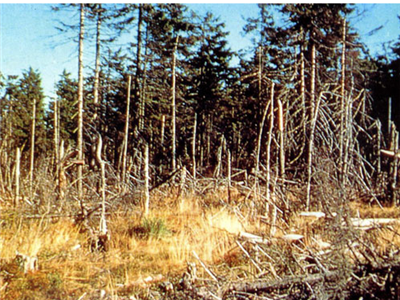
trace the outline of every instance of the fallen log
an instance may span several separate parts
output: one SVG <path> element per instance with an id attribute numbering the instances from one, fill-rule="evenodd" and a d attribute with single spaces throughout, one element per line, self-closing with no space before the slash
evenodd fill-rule
<path id="1" fill-rule="evenodd" d="M 381 151 L 380 149 L 381 154 L 391 157 L 395 157 L 400 158 L 400 153 L 396 153 L 393 151 L 381 149 Z"/>
<path id="2" fill-rule="evenodd" d="M 273 292 L 279 290 L 284 290 L 288 289 L 292 286 L 299 284 L 303 285 L 307 284 L 312 286 L 318 283 L 328 282 L 332 282 L 336 281 L 339 275 L 339 270 L 334 272 L 328 272 L 325 274 L 315 274 L 296 276 L 292 276 L 278 280 L 270 281 L 266 281 L 244 282 L 232 283 L 228 288 L 225 293 L 225 295 L 234 292 L 254 293 L 265 292 Z"/>
<path id="3" fill-rule="evenodd" d="M 399 220 L 398 219 L 388 218 L 372 218 L 366 219 L 352 218 L 351 221 L 353 226 L 357 229 L 364 230 L 368 230 L 381 226 L 390 225 L 399 222 Z"/>

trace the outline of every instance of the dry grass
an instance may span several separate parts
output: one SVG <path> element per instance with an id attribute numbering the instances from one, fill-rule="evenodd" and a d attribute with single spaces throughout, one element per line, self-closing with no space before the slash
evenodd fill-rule
<path id="1" fill-rule="evenodd" d="M 135 286 L 140 280 L 149 276 L 156 277 L 159 273 L 164 277 L 180 277 L 188 261 L 195 261 L 194 250 L 205 263 L 212 264 L 224 257 L 232 248 L 236 235 L 244 228 L 235 215 L 222 208 L 203 208 L 195 198 L 188 197 L 178 203 L 171 203 L 172 207 L 154 207 L 146 219 L 136 215 L 123 212 L 115 212 L 108 220 L 111 238 L 109 251 L 105 253 L 91 252 L 87 234 L 81 232 L 70 218 L 50 219 L 28 219 L 14 215 L 4 219 L 0 231 L 0 255 L 2 259 L 0 276 L 3 280 L 3 287 L 1 299 L 8 299 L 25 297 L 25 299 L 75 299 L 85 292 L 103 289 L 110 293 L 122 292 L 127 286 Z M 11 269 L 16 251 L 31 256 L 38 256 L 39 271 L 26 274 L 17 269 Z M 141 236 L 138 232 L 146 220 L 150 222 L 160 222 L 162 228 L 153 235 Z"/>
<path id="2" fill-rule="evenodd" d="M 86 293 L 94 294 L 104 289 L 108 294 L 128 295 L 140 293 L 144 285 L 143 278 L 179 278 L 185 270 L 187 261 L 197 262 L 192 252 L 197 253 L 201 260 L 218 273 L 233 279 L 247 278 L 260 273 L 236 245 L 236 239 L 241 230 L 262 235 L 270 231 L 256 221 L 244 221 L 230 210 L 233 206 L 220 205 L 219 200 L 222 192 L 202 197 L 185 196 L 178 199 L 172 192 L 170 197 L 152 196 L 152 207 L 150 213 L 146 218 L 129 210 L 114 211 L 108 218 L 108 225 L 111 235 L 109 250 L 104 253 L 91 251 L 87 233 L 83 232 L 70 218 L 27 218 L 8 208 L 7 212 L 3 210 L 0 231 L 0 299 L 78 299 Z M 278 230 L 273 243 L 263 250 L 271 257 L 263 257 L 266 263 L 262 265 L 266 277 L 274 278 L 275 274 L 295 273 L 299 267 L 298 262 L 288 259 L 297 255 L 290 246 L 279 238 L 283 234 L 296 233 L 305 235 L 302 247 L 314 247 L 313 242 L 317 239 L 331 243 L 329 233 L 323 220 L 306 220 L 293 214 L 287 223 L 278 223 Z M 387 253 L 400 247 L 400 225 L 365 233 L 363 239 L 368 239 L 378 253 Z M 353 202 L 350 208 L 351 216 L 372 217 L 400 217 L 400 210 L 396 208 L 381 208 Z M 31 256 L 37 256 L 39 263 L 39 270 L 25 274 L 15 266 L 14 258 L 16 251 Z M 199 277 L 209 278 L 205 271 L 199 266 Z M 240 203 L 241 199 L 238 194 L 235 203 Z"/>

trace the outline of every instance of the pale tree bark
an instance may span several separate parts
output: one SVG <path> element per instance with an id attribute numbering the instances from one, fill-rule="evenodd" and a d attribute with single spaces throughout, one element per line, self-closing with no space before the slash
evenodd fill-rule
<path id="1" fill-rule="evenodd" d="M 19 204 L 20 190 L 20 165 L 21 153 L 21 149 L 18 147 L 16 150 L 15 175 L 15 198 L 14 205 L 16 208 Z"/>
<path id="2" fill-rule="evenodd" d="M 377 130 L 376 137 L 376 150 L 375 155 L 377 159 L 376 162 L 376 169 L 377 177 L 380 178 L 381 170 L 381 155 L 380 153 L 381 149 L 382 131 L 382 127 L 381 123 L 379 119 L 378 118 L 375 122 L 376 126 L 376 132 Z"/>
<path id="3" fill-rule="evenodd" d="M 387 122 L 388 128 L 388 135 L 391 136 L 391 132 L 392 126 L 391 128 L 392 112 L 392 101 L 391 97 L 389 97 L 388 102 L 388 124 Z"/>
<path id="4" fill-rule="evenodd" d="M 33 101 L 33 105 L 31 121 L 31 131 L 30 160 L 30 165 L 29 180 L 30 194 L 32 198 L 33 179 L 34 165 L 35 140 L 36 118 L 36 98 L 34 98 Z"/>
<path id="5" fill-rule="evenodd" d="M 316 74 L 316 46 L 313 42 L 311 52 L 311 70 L 310 103 L 310 115 L 311 127 L 308 146 L 307 169 L 307 182 L 306 203 L 307 211 L 310 207 L 311 195 L 311 189 L 312 167 L 313 152 L 314 134 L 317 117 L 317 113 L 315 99 Z"/>
<path id="6" fill-rule="evenodd" d="M 161 145 L 164 149 L 165 132 L 165 122 L 166 118 L 164 114 L 162 115 L 161 124 Z"/>
<path id="7" fill-rule="evenodd" d="M 306 207 L 308 211 L 310 209 L 311 195 L 311 190 L 312 168 L 313 160 L 314 146 L 315 132 L 317 120 L 318 118 L 319 106 L 323 95 L 320 95 L 317 102 L 315 106 L 315 112 L 311 120 L 311 127 L 309 141 L 309 145 L 307 163 L 307 177 L 308 175 L 307 182 L 306 204 Z"/>
<path id="8" fill-rule="evenodd" d="M 136 59 L 137 67 L 136 65 L 135 88 L 135 101 L 140 104 L 139 105 L 139 130 L 143 130 L 144 126 L 144 99 L 140 85 L 140 80 L 142 71 L 141 67 L 142 35 L 142 30 L 143 16 L 142 18 L 143 10 L 143 4 L 141 3 L 139 4 L 138 19 L 137 38 Z M 143 113 L 142 115 L 142 111 L 143 109 Z"/>
<path id="9" fill-rule="evenodd" d="M 149 213 L 150 192 L 149 185 L 149 178 L 150 180 L 149 173 L 149 146 L 147 142 L 145 144 L 144 154 L 145 168 L 144 172 L 145 178 L 145 189 L 144 194 L 145 192 L 144 207 L 144 216 L 147 216 Z"/>
<path id="10" fill-rule="evenodd" d="M 214 171 L 213 177 L 215 178 L 219 178 L 221 176 L 222 166 L 222 154 L 224 149 L 225 143 L 225 139 L 223 135 L 221 135 L 220 142 L 220 146 L 218 147 L 217 160 L 217 165 Z"/>
<path id="11" fill-rule="evenodd" d="M 99 99 L 99 91 L 100 71 L 101 41 L 100 37 L 101 27 L 101 22 L 102 24 L 101 17 L 102 9 L 100 3 L 99 8 L 97 13 L 96 30 L 96 44 L 95 67 L 94 86 L 93 97 L 94 97 L 93 101 L 95 106 L 95 111 L 93 119 L 96 120 L 97 118 L 98 107 Z"/>
<path id="12" fill-rule="evenodd" d="M 83 95 L 83 53 L 84 31 L 85 9 L 84 3 L 80 3 L 80 21 L 79 44 L 78 71 L 78 133 L 77 137 L 78 157 L 78 161 L 83 161 L 83 100 L 84 102 Z M 78 168 L 78 197 L 81 202 L 83 198 L 83 185 L 82 181 L 83 173 L 83 165 L 79 163 Z"/>
<path id="13" fill-rule="evenodd" d="M 285 175 L 285 155 L 284 134 L 284 122 L 283 105 L 280 99 L 278 101 L 278 115 L 279 143 L 280 147 L 279 149 L 279 153 L 280 161 L 279 159 L 280 165 L 280 176 L 282 179 Z"/>
<path id="14" fill-rule="evenodd" d="M 267 202 L 271 201 L 270 189 L 271 177 L 271 151 L 272 137 L 274 125 L 274 89 L 275 85 L 273 82 L 271 86 L 270 97 L 270 101 L 269 120 L 270 120 L 268 137 L 267 141 L 266 156 L 266 184 Z M 268 208 L 267 211 L 268 213 Z"/>
<path id="15" fill-rule="evenodd" d="M 340 173 L 340 180 L 343 186 L 345 179 L 345 165 L 346 163 L 344 157 L 345 157 L 344 153 L 348 150 L 345 149 L 347 124 L 347 99 L 346 95 L 345 86 L 346 76 L 345 78 L 346 70 L 346 22 L 344 18 L 343 22 L 342 41 L 341 71 L 341 95 L 340 118 L 340 126 L 339 149 Z"/>
<path id="16" fill-rule="evenodd" d="M 122 158 L 122 182 L 124 183 L 126 182 L 126 178 L 127 158 L 128 140 L 129 132 L 130 112 L 130 108 L 131 88 L 131 77 L 129 74 L 128 79 L 127 89 L 126 110 L 125 122 L 124 137 L 123 149 Z"/>
<path id="17" fill-rule="evenodd" d="M 304 35 L 303 28 L 301 28 L 301 34 L 303 39 L 303 43 L 300 47 L 300 69 L 301 85 L 300 89 L 301 95 L 302 113 L 303 131 L 305 135 L 306 133 L 306 123 L 307 125 L 306 116 L 307 112 L 306 101 L 305 84 L 306 86 L 305 79 L 305 67 L 304 46 Z"/>
<path id="18" fill-rule="evenodd" d="M 195 113 L 194 118 L 193 130 L 192 143 L 192 173 L 193 179 L 196 179 L 196 139 L 197 121 L 197 113 Z"/>
<path id="19" fill-rule="evenodd" d="M 172 168 L 174 172 L 176 169 L 176 60 L 177 48 L 179 39 L 179 35 L 177 35 L 175 40 L 175 44 L 173 52 L 172 65 L 172 85 L 171 89 L 172 97 Z"/>
<path id="20" fill-rule="evenodd" d="M 56 171 L 56 178 L 58 178 L 59 166 L 60 159 L 59 146 L 59 119 L 58 106 L 58 102 L 56 99 L 54 102 L 54 118 L 53 122 L 54 136 L 54 142 L 53 140 L 54 146 L 54 156 Z M 58 186 L 58 182 L 56 182 L 57 184 Z"/>
<path id="21" fill-rule="evenodd" d="M 259 46 L 259 54 L 258 52 L 259 58 L 258 75 L 258 100 L 260 104 L 261 102 L 262 84 L 262 50 L 262 46 Z"/>
<path id="22" fill-rule="evenodd" d="M 260 161 L 260 157 L 261 145 L 263 130 L 264 125 L 267 114 L 269 104 L 270 103 L 266 102 L 261 121 L 259 125 L 256 153 L 256 164 L 255 168 L 256 182 L 257 187 L 255 188 L 258 188 L 258 177 Z M 262 77 L 262 48 L 260 45 L 258 51 L 259 56 L 258 77 L 258 99 L 259 103 L 261 103 L 261 99 Z"/>
<path id="23" fill-rule="evenodd" d="M 310 118 L 308 119 L 312 120 L 315 114 L 315 97 L 316 77 L 316 48 L 315 43 L 312 44 L 311 63 L 311 78 L 310 97 L 310 107 L 311 105 Z"/>
<path id="24" fill-rule="evenodd" d="M 394 154 L 393 159 L 390 164 L 390 172 L 389 177 L 390 175 L 389 184 L 389 190 L 393 208 L 394 207 L 397 206 L 397 187 L 398 167 L 398 163 L 399 157 L 398 159 L 399 141 L 399 133 L 396 129 L 394 122 L 391 122 L 391 135 L 390 140 L 391 150 Z"/>
<path id="25" fill-rule="evenodd" d="M 101 176 L 101 215 L 99 227 L 99 231 L 101 235 L 106 236 L 108 233 L 106 218 L 106 189 L 105 166 L 105 162 L 102 158 L 102 149 L 103 147 L 102 138 L 100 134 L 98 134 L 97 144 L 96 151 L 96 157 L 97 161 L 100 166 Z"/>

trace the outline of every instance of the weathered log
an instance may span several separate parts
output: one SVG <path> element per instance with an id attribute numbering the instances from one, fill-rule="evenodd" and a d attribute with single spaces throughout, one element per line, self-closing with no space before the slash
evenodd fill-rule
<path id="1" fill-rule="evenodd" d="M 398 219 L 388 218 L 372 218 L 366 219 L 352 218 L 351 221 L 353 226 L 357 229 L 363 230 L 367 230 L 382 226 L 389 225 L 399 222 L 399 220 Z"/>
<path id="2" fill-rule="evenodd" d="M 249 293 L 266 292 L 270 292 L 278 290 L 282 290 L 287 289 L 294 285 L 299 284 L 306 284 L 313 285 L 317 283 L 328 282 L 334 282 L 338 278 L 339 272 L 337 271 L 335 272 L 329 272 L 325 274 L 317 274 L 297 276 L 293 276 L 285 278 L 279 280 L 269 281 L 262 280 L 253 282 L 242 282 L 234 283 L 230 285 L 225 293 L 225 295 L 232 292 L 244 292 Z"/>

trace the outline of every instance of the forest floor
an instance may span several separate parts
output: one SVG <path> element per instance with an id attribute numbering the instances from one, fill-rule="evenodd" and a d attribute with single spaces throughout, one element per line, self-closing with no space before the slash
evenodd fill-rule
<path id="1" fill-rule="evenodd" d="M 122 206 L 107 216 L 110 237 L 106 251 L 94 250 L 86 232 L 75 221 L 72 216 L 27 213 L 24 209 L 15 209 L 5 205 L 1 206 L 0 237 L 0 299 L 206 299 L 279 299 L 280 295 L 288 295 L 288 285 L 291 290 L 291 299 L 299 299 L 306 294 L 317 300 L 323 291 L 315 286 L 320 274 L 324 274 L 325 286 L 331 273 L 343 271 L 355 276 L 365 283 L 366 273 L 357 273 L 353 267 L 371 265 L 378 268 L 385 257 L 396 257 L 400 244 L 400 209 L 383 207 L 359 201 L 352 201 L 346 211 L 348 219 L 385 219 L 387 223 L 371 224 L 369 229 L 343 223 L 345 218 L 341 213 L 339 224 L 336 216 L 318 215 L 313 217 L 301 215 L 301 211 L 294 212 L 286 219 L 279 216 L 274 226 L 265 218 L 251 213 L 251 206 L 245 196 L 237 194 L 229 204 L 223 200 L 227 193 L 223 191 L 200 197 L 189 196 L 173 197 L 152 196 L 151 210 L 147 217 L 142 216 L 137 206 Z M 294 285 L 302 277 L 309 287 L 307 292 Z M 369 276 L 379 285 L 384 279 L 384 275 Z M 253 282 L 258 282 L 258 291 L 251 288 Z M 341 282 L 345 285 L 350 285 L 350 281 Z M 287 285 L 281 285 L 287 279 Z"/>

